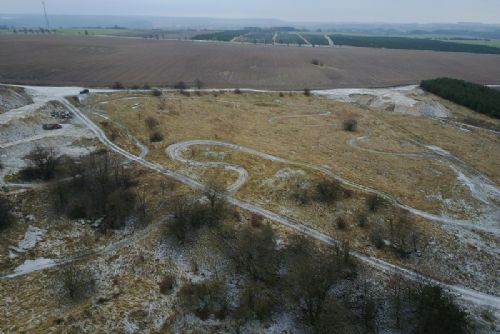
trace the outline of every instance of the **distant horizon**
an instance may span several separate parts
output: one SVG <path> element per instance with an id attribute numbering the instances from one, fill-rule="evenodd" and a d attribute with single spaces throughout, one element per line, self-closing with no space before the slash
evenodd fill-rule
<path id="1" fill-rule="evenodd" d="M 403 2 L 399 0 L 323 0 L 307 1 L 299 0 L 274 0 L 271 5 L 267 0 L 255 0 L 251 2 L 240 0 L 220 0 L 216 1 L 202 0 L 120 0 L 120 2 L 109 0 L 89 0 L 78 2 L 63 0 L 44 0 L 49 16 L 61 15 L 110 16 L 127 16 L 189 18 L 244 19 L 266 19 L 290 22 L 321 23 L 337 22 L 362 23 L 382 22 L 400 24 L 405 22 L 418 24 L 441 23 L 474 22 L 493 25 L 500 24 L 500 1 L 494 0 L 478 0 L 473 3 L 469 0 L 408 0 Z M 43 15 L 43 8 L 40 0 L 2 0 L 2 13 L 13 15 Z"/>
<path id="2" fill-rule="evenodd" d="M 430 22 L 408 21 L 351 21 L 325 21 L 291 20 L 269 17 L 241 17 L 235 18 L 211 16 L 172 16 L 160 15 L 138 14 L 75 14 L 66 13 L 62 14 L 49 14 L 49 18 L 52 17 L 103 17 L 126 18 L 150 18 L 173 19 L 184 19 L 189 20 L 204 19 L 224 21 L 272 21 L 281 22 L 285 24 L 309 24 L 313 25 L 328 24 L 346 24 L 369 25 L 377 24 L 388 25 L 477 25 L 500 26 L 500 21 L 495 23 L 491 22 L 469 21 L 436 21 Z M 0 19 L 5 20 L 13 19 L 24 16 L 43 17 L 43 14 L 39 13 L 8 13 L 0 12 Z"/>

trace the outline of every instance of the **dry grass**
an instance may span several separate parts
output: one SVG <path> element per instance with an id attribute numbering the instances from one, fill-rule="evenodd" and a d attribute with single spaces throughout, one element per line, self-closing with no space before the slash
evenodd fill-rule
<path id="1" fill-rule="evenodd" d="M 303 161 L 328 166 L 340 176 L 394 195 L 410 205 L 426 210 L 438 212 L 440 203 L 428 199 L 427 195 L 440 194 L 445 198 L 453 197 L 470 200 L 467 191 L 458 185 L 454 173 L 440 162 L 418 157 L 402 157 L 354 149 L 345 143 L 350 139 L 370 133 L 370 140 L 357 142 L 360 147 L 379 151 L 400 153 L 413 152 L 422 153 L 426 151 L 410 141 L 415 139 L 447 149 L 494 180 L 500 177 L 495 171 L 500 154 L 497 143 L 476 132 L 466 133 L 459 131 L 454 127 L 427 118 L 365 109 L 350 105 L 297 94 L 280 97 L 276 94 L 225 94 L 184 97 L 178 94 L 169 93 L 162 107 L 159 99 L 152 97 L 140 100 L 141 108 L 137 110 L 131 109 L 136 100 L 118 100 L 101 106 L 113 120 L 118 120 L 132 132 L 142 143 L 147 143 L 149 131 L 143 121 L 147 117 L 153 116 L 161 122 L 158 128 L 166 136 L 163 143 L 151 145 L 149 158 L 175 169 L 181 169 L 186 167 L 167 158 L 164 150 L 168 145 L 185 140 L 198 139 L 218 139 L 235 143 L 295 161 Z M 236 163 L 244 165 L 253 175 L 258 159 L 252 156 L 235 160 L 235 152 L 226 152 Z M 347 133 L 341 130 L 341 121 L 353 117 L 359 119 L 359 133 Z M 325 116 L 294 118 L 278 118 L 308 114 L 320 114 L 330 110 L 331 115 Z M 487 155 L 482 147 L 490 149 Z M 269 162 L 259 162 L 263 166 Z M 273 173 L 268 169 L 267 174 Z"/>
<path id="2" fill-rule="evenodd" d="M 104 95 L 93 96 L 91 102 L 111 116 L 110 129 L 117 121 L 151 149 L 147 159 L 188 174 L 201 180 L 219 178 L 230 184 L 237 176 L 229 172 L 189 168 L 168 158 L 164 151 L 168 145 L 189 139 L 218 139 L 232 142 L 296 161 L 305 161 L 328 166 L 344 177 L 396 195 L 409 204 L 432 211 L 439 211 L 439 204 L 425 199 L 425 194 L 439 191 L 445 196 L 469 198 L 467 192 L 456 185 L 456 177 L 440 163 L 419 158 L 396 157 L 355 149 L 346 144 L 347 140 L 371 132 L 371 140 L 358 142 L 362 148 L 395 152 L 425 152 L 408 139 L 413 139 L 443 147 L 495 180 L 500 177 L 494 167 L 500 157 L 497 138 L 481 132 L 461 132 L 454 127 L 424 118 L 362 108 L 299 94 L 280 96 L 276 94 L 226 94 L 184 97 L 179 94 L 168 94 L 164 104 L 156 97 L 148 97 L 138 100 L 117 100 L 104 104 L 96 104 L 110 98 Z M 105 297 L 86 300 L 79 304 L 61 304 L 54 296 L 53 281 L 61 268 L 55 268 L 3 282 L 0 291 L 0 319 L 9 319 L 8 323 L 0 323 L 0 331 L 42 333 L 66 330 L 78 332 L 80 324 L 90 331 L 118 331 L 119 322 L 126 317 L 139 325 L 139 331 L 145 331 L 156 318 L 145 313 L 144 304 L 152 305 L 167 324 L 175 317 L 175 292 L 162 296 L 157 285 L 168 274 L 174 274 L 181 286 L 188 274 L 169 260 L 169 249 L 165 258 L 155 254 L 164 232 L 159 229 L 141 241 L 107 255 L 85 259 L 101 277 L 96 294 Z M 375 225 L 382 225 L 400 214 L 391 206 L 374 213 L 368 212 L 364 228 L 358 225 L 359 214 L 366 211 L 367 194 L 353 190 L 352 196 L 327 205 L 314 200 L 302 206 L 289 195 L 296 182 L 308 181 L 312 192 L 316 183 L 326 180 L 323 174 L 298 165 L 276 163 L 243 153 L 215 147 L 195 146 L 186 155 L 193 159 L 219 161 L 206 154 L 207 150 L 222 153 L 222 161 L 241 165 L 249 171 L 249 180 L 235 195 L 313 227 L 340 240 L 349 240 L 353 248 L 374 256 L 407 266 L 441 279 L 484 289 L 492 274 L 484 273 L 484 281 L 478 282 L 455 263 L 495 263 L 495 259 L 478 249 L 460 246 L 455 238 L 435 224 L 416 218 L 411 221 L 419 234 L 434 241 L 439 247 L 436 252 L 406 262 L 390 251 L 376 249 L 371 243 L 370 235 Z M 45 219 L 43 193 L 28 192 L 15 198 L 24 214 L 33 213 L 44 222 L 40 226 L 48 229 L 46 239 L 55 243 L 34 248 L 31 258 L 42 256 L 53 258 L 81 249 L 82 243 L 73 238 L 65 238 L 66 231 L 74 232 L 74 226 L 56 225 Z M 165 215 L 173 196 L 190 195 L 194 192 L 185 186 L 171 181 L 162 175 L 131 164 L 133 176 L 141 182 L 136 191 L 147 193 L 148 205 L 157 217 Z M 151 115 L 161 122 L 157 129 L 166 135 L 164 143 L 148 144 L 149 130 L 143 119 Z M 285 167 L 304 171 L 304 177 L 286 179 L 277 185 L 267 186 L 265 182 Z M 24 229 L 12 229 L 6 239 L 0 239 L 1 254 L 6 254 L 7 247 L 22 237 Z M 342 120 L 355 117 L 361 125 L 357 133 L 347 133 L 341 129 Z M 97 247 L 114 241 L 121 236 L 105 235 L 102 239 L 84 243 Z M 132 143 L 123 135 L 114 138 L 120 146 L 137 153 Z M 271 117 L 320 114 L 330 110 L 332 115 L 302 118 L 275 118 L 270 122 Z M 10 271 L 18 263 L 10 263 L 0 270 Z M 345 226 L 338 228 L 338 217 L 345 219 Z M 456 261 L 445 258 L 442 254 L 454 254 Z M 286 238 L 290 231 L 276 226 Z M 126 96 L 120 93 L 112 95 L 113 99 Z M 459 114 L 468 115 L 468 111 L 460 109 Z M 132 109 L 134 103 L 140 103 L 140 108 Z"/>
<path id="3" fill-rule="evenodd" d="M 203 181 L 207 171 L 197 168 L 189 168 L 168 158 L 164 148 L 181 141 L 196 139 L 216 139 L 235 143 L 291 160 L 326 165 L 342 177 L 394 195 L 406 204 L 437 214 L 442 210 L 442 202 L 427 196 L 440 193 L 443 198 L 463 199 L 475 205 L 468 191 L 457 182 L 456 175 L 441 162 L 418 157 L 392 156 L 353 148 L 346 143 L 350 139 L 370 134 L 370 139 L 356 143 L 363 149 L 399 153 L 430 153 L 412 140 L 443 147 L 495 180 L 500 177 L 493 169 L 500 159 L 500 151 L 495 138 L 481 132 L 463 132 L 452 126 L 426 118 L 355 106 L 300 94 L 259 94 L 205 93 L 188 97 L 175 93 L 168 93 L 163 103 L 155 97 L 140 100 L 141 107 L 138 111 L 131 108 L 138 101 L 130 100 L 115 101 L 101 106 L 113 120 L 118 120 L 143 142 L 147 142 L 149 131 L 142 120 L 151 116 L 161 121 L 158 127 L 167 136 L 164 143 L 151 145 L 148 159 L 188 174 Z M 195 146 L 185 153 L 187 157 L 206 161 L 210 160 L 205 151 L 224 152 L 223 161 L 243 166 L 249 173 L 248 182 L 234 195 L 295 219 L 336 238 L 350 240 L 354 247 L 372 255 L 398 262 L 402 261 L 396 255 L 374 248 L 370 243 L 371 222 L 386 222 L 397 215 L 393 208 L 370 216 L 367 228 L 359 228 L 357 222 L 358 213 L 366 208 L 366 194 L 355 192 L 353 197 L 330 205 L 321 205 L 315 202 L 302 206 L 288 196 L 291 190 L 292 182 L 279 189 L 266 188 L 262 183 L 283 168 L 303 169 L 312 184 L 326 178 L 320 173 L 301 166 L 276 163 L 247 154 L 218 147 Z M 437 225 L 414 217 L 415 226 L 422 235 L 440 240 L 440 247 L 455 250 L 456 256 L 466 256 L 456 249 L 455 241 Z M 341 127 L 342 121 L 353 117 L 359 121 L 358 133 L 344 132 Z M 431 261 L 423 260 L 415 263 L 417 270 L 432 272 L 433 265 L 443 262 L 437 258 Z M 343 230 L 337 229 L 336 222 L 339 217 L 346 219 L 347 227 Z M 223 179 L 231 172 L 214 170 L 209 173 Z M 311 117 L 290 117 L 308 114 L 324 115 Z M 458 216 L 467 216 L 465 212 L 457 211 Z M 478 253 L 476 257 L 481 258 L 486 255 Z M 480 147 L 487 147 L 490 151 L 486 152 Z M 472 153 L 470 147 L 478 148 Z"/>

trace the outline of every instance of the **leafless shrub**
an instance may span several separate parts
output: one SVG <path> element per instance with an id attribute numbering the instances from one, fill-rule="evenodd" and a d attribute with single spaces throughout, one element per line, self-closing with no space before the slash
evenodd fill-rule
<path id="1" fill-rule="evenodd" d="M 311 90 L 309 88 L 305 88 L 304 91 L 304 95 L 307 96 L 311 96 Z"/>
<path id="2" fill-rule="evenodd" d="M 116 82 L 112 85 L 112 89 L 121 90 L 125 88 L 123 84 L 120 82 Z"/>
<path id="3" fill-rule="evenodd" d="M 180 304 L 189 311 L 191 312 L 204 321 L 213 315 L 218 319 L 224 319 L 228 312 L 228 305 L 225 293 L 224 284 L 223 282 L 216 280 L 211 281 L 206 281 L 199 283 L 188 283 L 182 287 L 179 293 Z"/>
<path id="4" fill-rule="evenodd" d="M 357 222 L 359 227 L 363 228 L 367 227 L 368 221 L 368 217 L 366 213 L 367 212 L 360 212 L 357 217 Z"/>
<path id="5" fill-rule="evenodd" d="M 344 190 L 342 186 L 337 182 L 330 180 L 324 180 L 319 182 L 316 186 L 316 196 L 319 201 L 328 204 L 330 204 L 344 197 Z"/>
<path id="6" fill-rule="evenodd" d="M 336 221 L 336 225 L 339 230 L 343 230 L 342 231 L 347 229 L 348 225 L 347 223 L 343 217 L 339 217 Z"/>
<path id="7" fill-rule="evenodd" d="M 267 285 L 261 282 L 249 282 L 240 294 L 240 302 L 235 315 L 237 319 L 251 319 L 256 318 L 262 321 L 268 320 L 271 317 L 277 301 L 271 289 L 269 289 Z"/>
<path id="8" fill-rule="evenodd" d="M 47 180 L 51 179 L 55 177 L 56 171 L 59 165 L 59 160 L 57 156 L 56 150 L 52 148 L 47 148 L 36 146 L 25 158 L 28 162 L 28 166 L 21 171 L 21 175 L 23 179 L 36 179 Z"/>
<path id="9" fill-rule="evenodd" d="M 174 85 L 174 88 L 181 91 L 186 90 L 188 88 L 185 82 L 184 81 L 180 81 Z"/>
<path id="10" fill-rule="evenodd" d="M 159 122 L 156 118 L 149 116 L 144 121 L 146 126 L 151 130 L 152 130 L 157 127 L 160 123 Z"/>
<path id="11" fill-rule="evenodd" d="M 385 243 L 383 235 L 383 233 L 380 228 L 376 228 L 371 232 L 370 237 L 370 239 L 373 244 L 377 249 L 381 249 L 385 247 Z"/>
<path id="12" fill-rule="evenodd" d="M 160 142 L 164 140 L 164 136 L 159 132 L 158 133 L 157 131 L 150 134 L 150 138 L 149 138 L 151 143 Z"/>
<path id="13" fill-rule="evenodd" d="M 14 222 L 15 218 L 12 213 L 12 205 L 10 201 L 7 198 L 0 194 L 0 230 L 4 229 L 8 227 Z"/>
<path id="14" fill-rule="evenodd" d="M 263 222 L 263 216 L 260 215 L 256 213 L 252 213 L 251 216 L 250 221 L 252 226 L 256 228 L 258 228 L 262 226 Z"/>
<path id="15" fill-rule="evenodd" d="M 288 272 L 285 278 L 287 287 L 284 292 L 293 301 L 300 305 L 304 316 L 309 324 L 313 324 L 317 321 L 325 305 L 325 303 L 331 291 L 332 286 L 344 279 L 355 276 L 355 263 L 352 259 L 349 253 L 349 244 L 343 243 L 339 246 L 332 249 L 325 253 L 313 242 L 303 236 L 295 236 L 291 241 L 285 252 L 285 258 L 288 268 Z"/>
<path id="16" fill-rule="evenodd" d="M 308 186 L 300 183 L 294 184 L 291 190 L 290 193 L 291 198 L 295 200 L 297 202 L 302 205 L 306 205 L 310 203 L 311 197 L 310 190 Z"/>
<path id="17" fill-rule="evenodd" d="M 176 284 L 176 278 L 174 275 L 170 274 L 166 275 L 165 275 L 159 284 L 160 293 L 164 295 L 167 295 L 172 291 Z"/>
<path id="18" fill-rule="evenodd" d="M 95 283 L 92 272 L 85 268 L 78 267 L 72 264 L 69 264 L 62 269 L 61 275 L 59 279 L 61 284 L 61 290 L 63 294 L 63 297 L 68 299 L 74 302 L 79 301 L 92 293 L 94 289 Z"/>
<path id="19" fill-rule="evenodd" d="M 195 235 L 198 230 L 203 227 L 212 227 L 219 226 L 220 224 L 229 213 L 229 209 L 225 202 L 224 198 L 214 194 L 215 195 L 209 197 L 209 203 L 201 203 L 185 197 L 178 197 L 172 200 L 172 205 L 174 213 L 174 218 L 168 225 L 167 233 L 173 235 L 182 243 L 186 242 L 191 236 Z"/>
<path id="20" fill-rule="evenodd" d="M 357 131 L 358 125 L 358 124 L 357 120 L 353 119 L 346 119 L 348 120 L 344 120 L 342 124 L 342 127 L 344 131 L 353 132 Z"/>
<path id="21" fill-rule="evenodd" d="M 372 195 L 371 195 L 367 198 L 366 203 L 367 207 L 370 212 L 377 212 L 386 206 L 386 200 L 381 197 L 375 194 L 374 194 Z"/>
<path id="22" fill-rule="evenodd" d="M 114 141 L 120 136 L 118 131 L 115 129 L 113 129 L 110 134 L 109 136 L 111 141 Z"/>
<path id="23" fill-rule="evenodd" d="M 162 96 L 162 91 L 158 89 L 154 89 L 152 92 L 152 94 L 153 96 L 158 97 Z"/>

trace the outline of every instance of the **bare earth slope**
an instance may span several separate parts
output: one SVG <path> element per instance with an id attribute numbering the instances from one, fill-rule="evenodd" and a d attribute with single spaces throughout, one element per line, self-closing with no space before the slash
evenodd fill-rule
<path id="1" fill-rule="evenodd" d="M 445 76 L 459 78 L 486 84 L 500 84 L 500 56 L 424 51 L 392 50 L 344 47 L 338 48 L 316 48 L 171 41 L 161 41 L 115 38 L 93 38 L 50 36 L 12 36 L 0 36 L 0 82 L 48 85 L 75 85 L 104 86 L 120 80 L 127 85 L 143 84 L 170 85 L 181 80 L 189 83 L 199 79 L 211 87 L 237 87 L 283 89 L 362 87 L 376 87 L 414 84 L 423 79 Z M 311 59 L 319 59 L 325 66 L 316 66 L 311 64 Z"/>

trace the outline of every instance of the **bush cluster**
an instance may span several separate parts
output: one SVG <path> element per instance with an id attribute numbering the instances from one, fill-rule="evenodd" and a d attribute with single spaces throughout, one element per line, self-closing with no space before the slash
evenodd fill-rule
<path id="1" fill-rule="evenodd" d="M 95 285 L 95 281 L 93 275 L 91 271 L 85 268 L 79 267 L 73 264 L 65 265 L 60 274 L 60 278 L 61 289 L 63 297 L 75 302 L 80 300 L 91 294 L 93 292 Z"/>
<path id="2" fill-rule="evenodd" d="M 27 180 L 42 180 L 46 181 L 51 179 L 55 177 L 58 167 L 60 167 L 60 160 L 55 149 L 38 146 L 33 149 L 24 159 L 28 162 L 28 166 L 21 170 L 20 174 L 22 179 Z"/>
<path id="3" fill-rule="evenodd" d="M 156 131 L 152 133 L 151 133 L 149 138 L 151 143 L 153 143 L 160 142 L 164 140 L 164 136 L 160 132 Z"/>
<path id="4" fill-rule="evenodd" d="M 205 195 L 209 202 L 202 202 L 184 197 L 180 197 L 173 200 L 172 204 L 174 212 L 174 217 L 168 226 L 168 232 L 173 234 L 182 244 L 194 233 L 202 227 L 214 227 L 220 224 L 229 213 L 229 209 L 223 197 L 223 190 L 219 189 L 214 185 L 205 189 Z"/>
<path id="5" fill-rule="evenodd" d="M 179 293 L 180 303 L 198 317 L 203 320 L 207 320 L 211 315 L 219 319 L 224 319 L 228 312 L 228 304 L 226 298 L 224 286 L 223 282 L 216 280 L 212 280 L 210 281 L 206 281 L 199 283 L 188 283 L 182 287 Z"/>
<path id="6" fill-rule="evenodd" d="M 73 219 L 93 219 L 104 218 L 102 228 L 120 229 L 134 212 L 136 201 L 136 195 L 131 189 L 135 182 L 124 166 L 107 151 L 99 151 L 77 160 L 68 159 L 64 167 L 71 176 L 70 180 L 63 182 L 58 182 L 53 186 L 52 193 L 55 208 L 57 212 Z"/>
<path id="7" fill-rule="evenodd" d="M 353 119 L 346 119 L 348 120 L 344 120 L 342 124 L 342 127 L 344 131 L 352 132 L 356 132 L 358 127 L 358 124 L 357 120 Z"/>

